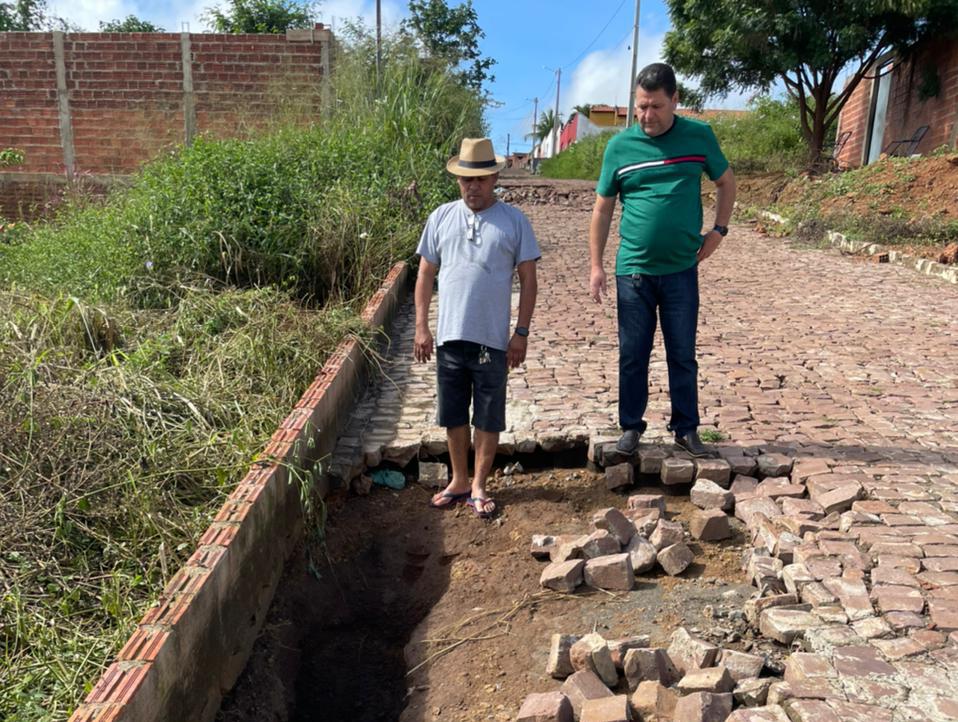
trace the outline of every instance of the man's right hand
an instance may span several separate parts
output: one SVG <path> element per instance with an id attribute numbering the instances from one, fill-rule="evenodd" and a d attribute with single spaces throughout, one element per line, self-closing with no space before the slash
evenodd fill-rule
<path id="1" fill-rule="evenodd" d="M 414 341 L 414 357 L 417 362 L 428 362 L 431 357 L 434 344 L 434 339 L 429 328 L 423 329 L 416 329 Z"/>
<path id="2" fill-rule="evenodd" d="M 590 293 L 595 303 L 601 303 L 607 292 L 607 280 L 606 273 L 602 267 L 592 269 L 590 277 Z"/>

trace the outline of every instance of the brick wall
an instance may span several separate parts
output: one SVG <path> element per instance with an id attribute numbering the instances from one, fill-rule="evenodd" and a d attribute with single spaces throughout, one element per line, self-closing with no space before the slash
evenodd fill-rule
<path id="1" fill-rule="evenodd" d="M 129 175 L 148 159 L 199 134 L 242 135 L 283 114 L 300 118 L 319 113 L 328 65 L 330 33 L 320 26 L 313 30 L 293 30 L 284 35 L 249 35 L 146 33 L 0 33 L 0 147 L 15 147 L 25 152 L 25 164 L 0 170 L 0 216 L 36 215 L 42 205 L 56 198 L 67 182 L 82 177 L 88 186 L 106 185 L 117 176 Z"/>
<path id="2" fill-rule="evenodd" d="M 954 145 L 958 118 L 958 43 L 951 41 L 938 41 L 929 44 L 911 60 L 897 64 L 892 74 L 885 132 L 881 143 L 882 149 L 893 141 L 911 137 L 919 126 L 928 125 L 929 129 L 916 149 L 917 153 L 927 153 L 943 145 Z M 865 79 L 855 90 L 841 114 L 838 132 L 853 131 L 839 159 L 843 166 L 858 166 L 863 163 L 871 110 L 871 98 L 875 81 Z M 921 98 L 920 90 L 927 68 L 934 68 L 941 86 L 936 97 Z"/>

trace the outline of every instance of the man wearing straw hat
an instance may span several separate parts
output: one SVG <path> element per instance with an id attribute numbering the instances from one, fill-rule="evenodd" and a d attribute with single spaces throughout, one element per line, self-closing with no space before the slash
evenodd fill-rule
<path id="1" fill-rule="evenodd" d="M 531 319 L 537 294 L 536 263 L 541 254 L 530 224 L 523 212 L 496 199 L 495 185 L 506 160 L 495 154 L 490 139 L 463 139 L 459 153 L 447 162 L 447 170 L 457 177 L 461 199 L 441 206 L 429 216 L 417 250 L 421 258 L 415 293 L 416 324 L 414 354 L 417 361 L 428 362 L 436 345 L 438 404 L 437 424 L 446 428 L 453 477 L 447 487 L 429 501 L 436 508 L 451 507 L 464 499 L 481 519 L 490 517 L 497 509 L 485 486 L 505 423 L 507 368 L 516 368 L 525 360 Z M 438 325 L 435 341 L 429 326 L 429 308 L 437 272 L 439 277 Z M 519 276 L 520 292 L 516 326 L 510 329 L 512 283 L 514 272 Z M 474 434 L 475 460 L 471 481 L 467 467 L 470 444 L 470 401 Z"/>

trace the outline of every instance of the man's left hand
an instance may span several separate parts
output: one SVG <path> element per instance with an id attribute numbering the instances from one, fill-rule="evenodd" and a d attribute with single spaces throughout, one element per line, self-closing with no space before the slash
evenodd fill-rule
<path id="1" fill-rule="evenodd" d="M 710 257 L 718 248 L 723 238 L 719 231 L 711 230 L 705 235 L 702 245 L 697 254 L 697 260 L 700 263 Z"/>
<path id="2" fill-rule="evenodd" d="M 507 363 L 509 368 L 516 368 L 524 362 L 526 355 L 528 342 L 528 338 L 514 334 L 509 342 L 507 350 Z"/>

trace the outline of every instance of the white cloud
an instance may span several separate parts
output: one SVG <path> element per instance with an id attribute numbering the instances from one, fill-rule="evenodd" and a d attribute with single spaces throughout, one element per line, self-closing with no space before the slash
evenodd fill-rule
<path id="1" fill-rule="evenodd" d="M 629 75 L 631 67 L 631 35 L 617 47 L 596 51 L 585 57 L 572 73 L 572 80 L 560 105 L 563 119 L 568 118 L 575 105 L 600 104 L 627 106 L 629 98 Z M 664 33 L 647 35 L 640 30 L 637 59 L 637 70 L 651 63 L 663 61 Z M 733 91 L 724 98 L 715 98 L 706 103 L 708 108 L 743 109 L 754 93 Z M 698 83 L 691 79 L 680 77 L 681 81 L 692 89 L 698 87 Z"/>

